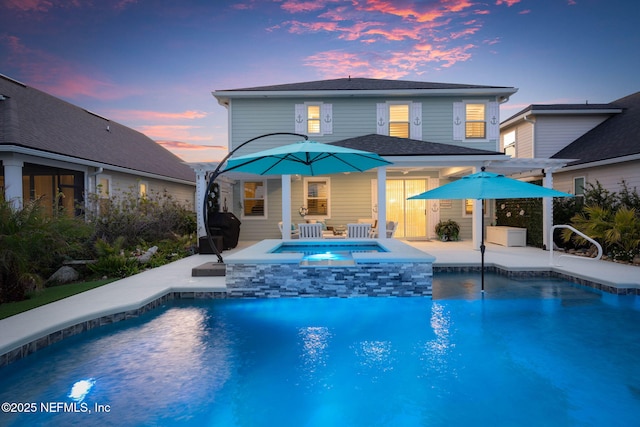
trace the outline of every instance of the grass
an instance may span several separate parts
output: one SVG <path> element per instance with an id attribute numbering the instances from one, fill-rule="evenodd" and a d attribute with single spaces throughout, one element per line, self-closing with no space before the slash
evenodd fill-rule
<path id="1" fill-rule="evenodd" d="M 82 292 L 99 287 L 118 279 L 104 279 L 95 281 L 74 283 L 46 288 L 42 291 L 32 296 L 26 300 L 0 304 L 0 320 L 52 302 L 57 301 Z"/>

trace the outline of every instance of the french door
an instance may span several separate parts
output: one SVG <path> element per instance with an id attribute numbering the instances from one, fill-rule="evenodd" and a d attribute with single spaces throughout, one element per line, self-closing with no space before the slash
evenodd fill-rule
<path id="1" fill-rule="evenodd" d="M 428 219 L 426 209 L 426 200 L 406 200 L 410 197 L 421 193 L 428 190 L 428 181 L 425 177 L 421 179 L 387 179 L 386 186 L 386 193 L 387 197 L 386 208 L 387 221 L 397 221 L 398 225 L 395 237 L 402 238 L 423 238 L 428 237 Z"/>

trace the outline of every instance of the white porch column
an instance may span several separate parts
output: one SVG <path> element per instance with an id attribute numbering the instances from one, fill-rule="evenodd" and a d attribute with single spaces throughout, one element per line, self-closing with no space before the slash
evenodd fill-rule
<path id="1" fill-rule="evenodd" d="M 378 210 L 378 221 L 377 225 L 378 229 L 378 238 L 383 239 L 387 239 L 386 226 L 387 219 L 386 212 L 386 167 L 379 167 L 377 170 L 377 188 Z"/>
<path id="2" fill-rule="evenodd" d="M 282 236 L 281 236 L 283 240 L 291 240 L 291 175 L 281 175 L 282 197 Z"/>
<path id="3" fill-rule="evenodd" d="M 553 225 L 553 198 L 549 197 L 544 197 L 542 200 L 542 206 L 543 216 L 542 220 L 543 238 L 543 244 L 546 250 L 553 250 L 553 241 L 549 241 L 549 235 L 551 228 Z M 551 189 L 553 188 L 553 177 L 551 171 L 543 171 L 543 187 Z"/>
<path id="4" fill-rule="evenodd" d="M 206 190 L 207 182 L 206 176 L 208 172 L 202 168 L 197 168 L 199 169 L 194 169 L 196 174 L 196 188 L 195 205 L 197 220 L 197 232 L 198 238 L 206 236 L 206 230 L 204 222 L 204 216 L 203 212 L 204 206 L 204 198 Z"/>
<path id="5" fill-rule="evenodd" d="M 23 204 L 23 194 L 22 173 L 22 169 L 24 164 L 22 161 L 13 159 L 3 159 L 2 162 L 4 169 L 4 174 L 5 200 L 9 201 L 13 206 L 13 209 L 17 210 L 22 208 Z"/>

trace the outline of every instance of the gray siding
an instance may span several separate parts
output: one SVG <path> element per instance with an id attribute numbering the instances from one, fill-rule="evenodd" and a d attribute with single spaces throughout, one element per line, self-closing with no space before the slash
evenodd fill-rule
<path id="1" fill-rule="evenodd" d="M 231 146 L 236 147 L 251 138 L 261 135 L 276 132 L 294 132 L 294 112 L 295 104 L 313 101 L 333 104 L 333 134 L 319 136 L 312 136 L 311 139 L 326 143 L 368 134 L 376 133 L 376 104 L 388 101 L 410 101 L 422 103 L 423 140 L 487 150 L 496 150 L 499 142 L 494 140 L 473 142 L 453 141 L 453 102 L 461 101 L 462 98 L 445 97 L 415 98 L 317 98 L 311 96 L 297 99 L 236 99 L 232 101 L 231 125 Z M 271 137 L 257 140 L 239 151 L 238 155 L 254 152 L 297 141 L 296 137 Z M 477 99 L 486 101 L 487 97 Z M 465 96 L 465 100 L 473 99 Z"/>
<path id="2" fill-rule="evenodd" d="M 533 157 L 542 158 L 549 158 L 578 138 L 601 123 L 609 117 L 608 115 L 596 116 L 564 116 L 539 116 L 536 121 L 535 152 Z"/>
<path id="3" fill-rule="evenodd" d="M 577 177 L 585 177 L 585 182 L 590 183 L 595 185 L 597 180 L 605 189 L 611 192 L 618 192 L 622 189 L 621 182 L 624 180 L 631 191 L 635 188 L 640 192 L 640 176 L 637 171 L 640 170 L 640 161 L 630 161 L 611 165 L 603 166 L 565 172 L 558 172 L 553 175 L 555 189 L 573 194 L 573 179 Z"/>

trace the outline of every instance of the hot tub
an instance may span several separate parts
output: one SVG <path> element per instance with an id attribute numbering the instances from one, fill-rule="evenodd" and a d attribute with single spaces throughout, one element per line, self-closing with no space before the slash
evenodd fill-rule
<path id="1" fill-rule="evenodd" d="M 395 239 L 332 240 L 288 241 L 270 238 L 225 258 L 227 267 L 226 280 L 228 297 L 298 297 L 303 296 L 322 297 L 377 296 L 420 296 L 431 295 L 433 256 Z M 310 252 L 333 254 L 324 258 L 337 258 L 320 260 L 312 256 Z M 349 254 L 338 256 L 339 252 Z"/>

